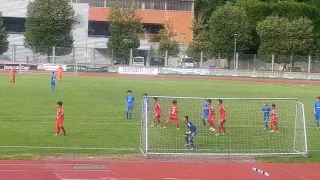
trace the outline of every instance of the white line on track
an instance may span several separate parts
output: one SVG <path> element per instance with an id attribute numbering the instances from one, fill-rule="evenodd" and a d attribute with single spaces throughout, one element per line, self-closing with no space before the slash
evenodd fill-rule
<path id="1" fill-rule="evenodd" d="M 0 148 L 19 148 L 36 149 L 61 149 L 78 150 L 109 150 L 126 151 L 138 151 L 139 148 L 134 148 L 130 147 L 126 148 L 112 148 L 96 147 L 92 148 L 86 147 L 45 147 L 29 146 L 0 146 Z"/>

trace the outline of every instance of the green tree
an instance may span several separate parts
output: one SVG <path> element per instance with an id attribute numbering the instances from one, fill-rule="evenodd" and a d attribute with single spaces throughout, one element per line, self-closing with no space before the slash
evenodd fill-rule
<path id="1" fill-rule="evenodd" d="M 209 25 L 204 22 L 204 18 L 200 17 L 198 19 L 194 20 L 192 29 L 194 33 L 195 34 L 192 42 L 190 43 L 186 52 L 186 54 L 194 60 L 199 61 L 200 61 L 201 57 L 201 52 L 203 52 L 204 57 L 208 57 L 210 52 L 211 46 L 210 42 L 210 38 Z M 208 58 L 204 58 L 204 60 L 206 59 Z"/>
<path id="2" fill-rule="evenodd" d="M 212 54 L 219 53 L 227 54 L 227 57 L 230 57 L 231 53 L 232 55 L 234 50 L 235 34 L 237 39 L 237 50 L 241 52 L 245 51 L 249 49 L 250 44 L 252 44 L 252 35 L 251 37 L 252 27 L 250 21 L 247 15 L 245 10 L 239 7 L 234 6 L 228 2 L 226 5 L 220 7 L 215 11 L 213 13 L 209 22 L 210 30 L 211 41 L 211 45 L 212 49 L 211 50 Z"/>
<path id="3" fill-rule="evenodd" d="M 8 40 L 8 36 L 5 31 L 5 27 L 4 26 L 2 16 L 0 11 L 0 55 L 6 52 L 7 52 L 9 43 Z"/>
<path id="4" fill-rule="evenodd" d="M 27 14 L 25 28 L 26 28 L 25 37 L 25 42 L 28 47 L 35 53 L 39 53 L 47 55 L 49 61 L 53 51 L 53 46 L 60 47 L 63 48 L 56 48 L 55 55 L 66 55 L 71 53 L 74 41 L 72 33 L 73 28 L 76 22 L 76 18 L 75 13 L 72 6 L 68 0 L 35 0 L 29 2 L 27 9 Z"/>
<path id="5" fill-rule="evenodd" d="M 204 20 L 204 22 L 208 22 L 210 18 L 212 13 L 220 6 L 222 6 L 226 4 L 228 2 L 234 2 L 237 0 L 196 0 L 195 3 L 195 17 L 203 16 Z"/>
<path id="6" fill-rule="evenodd" d="M 168 56 L 171 57 L 177 57 L 180 51 L 180 49 L 178 41 L 176 40 L 177 34 L 171 21 L 169 20 L 165 22 L 164 23 L 164 28 L 159 31 L 159 35 L 161 36 L 161 40 L 160 40 L 158 52 L 160 56 L 164 57 L 166 55 L 166 51 L 168 51 Z"/>
<path id="7" fill-rule="evenodd" d="M 271 56 L 271 54 L 275 54 L 277 56 L 292 55 L 309 55 L 314 49 L 314 29 L 313 22 L 305 18 L 302 18 L 291 20 L 287 18 L 283 18 L 276 16 L 271 16 L 257 24 L 257 31 L 260 37 L 261 41 L 259 52 L 262 56 L 262 57 Z M 276 58 L 275 61 L 277 63 L 289 63 L 291 59 Z M 269 63 L 272 60 L 269 58 L 262 58 Z M 294 61 L 292 61 L 292 65 L 294 68 Z"/>
<path id="8" fill-rule="evenodd" d="M 141 22 L 141 18 L 136 14 L 136 10 L 133 5 L 131 6 L 126 5 L 125 9 L 121 4 L 115 4 L 110 10 L 109 17 L 108 15 L 109 28 L 111 35 L 107 43 L 108 49 L 108 53 L 113 55 L 115 57 L 128 57 L 130 54 L 130 49 L 132 48 L 134 49 L 140 47 L 140 41 L 138 35 L 143 32 L 143 26 Z"/>

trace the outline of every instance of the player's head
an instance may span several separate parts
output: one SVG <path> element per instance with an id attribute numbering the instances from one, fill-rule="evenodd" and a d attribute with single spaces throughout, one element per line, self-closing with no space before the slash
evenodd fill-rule
<path id="1" fill-rule="evenodd" d="M 184 116 L 184 121 L 187 122 L 189 121 L 189 117 L 188 116 Z"/>
<path id="2" fill-rule="evenodd" d="M 320 96 L 318 96 L 317 99 L 318 102 L 320 102 Z"/>
<path id="3" fill-rule="evenodd" d="M 203 101 L 206 102 L 208 100 L 204 95 L 203 99 L 204 97 Z"/>
<path id="4" fill-rule="evenodd" d="M 268 104 L 267 100 L 266 102 L 265 100 L 264 105 L 267 106 Z"/>
<path id="5" fill-rule="evenodd" d="M 57 106 L 60 107 L 62 107 L 62 102 L 60 100 L 58 103 L 57 101 Z"/>
<path id="6" fill-rule="evenodd" d="M 144 98 L 145 97 L 149 95 L 146 93 L 143 94 Z"/>
<path id="7" fill-rule="evenodd" d="M 277 106 L 274 104 L 272 104 L 272 108 L 275 108 Z"/>
<path id="8" fill-rule="evenodd" d="M 128 95 L 131 95 L 132 93 L 131 89 L 130 91 L 129 89 L 127 92 Z"/>
<path id="9" fill-rule="evenodd" d="M 213 100 L 209 99 L 206 101 L 210 104 L 213 102 L 211 101 Z"/>
<path id="10" fill-rule="evenodd" d="M 223 103 L 224 102 L 220 99 L 217 100 L 217 101 L 219 105 Z"/>
<path id="11" fill-rule="evenodd" d="M 158 100 L 158 98 L 154 97 L 154 101 L 157 102 Z"/>
<path id="12" fill-rule="evenodd" d="M 51 73 L 54 74 L 54 72 Z"/>
<path id="13" fill-rule="evenodd" d="M 177 105 L 175 104 L 177 104 L 177 100 L 173 100 L 172 103 L 173 104 Z"/>

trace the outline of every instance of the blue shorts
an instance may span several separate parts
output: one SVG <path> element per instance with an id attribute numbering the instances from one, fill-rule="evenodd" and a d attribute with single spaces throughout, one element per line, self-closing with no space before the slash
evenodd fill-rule
<path id="1" fill-rule="evenodd" d="M 202 116 L 202 118 L 208 118 L 209 114 L 208 112 L 203 111 Z"/>
<path id="2" fill-rule="evenodd" d="M 320 120 L 320 115 L 315 114 L 317 115 L 315 115 L 315 120 Z"/>
<path id="3" fill-rule="evenodd" d="M 55 86 L 56 85 L 55 81 L 51 81 L 50 85 L 51 83 L 51 86 Z"/>
<path id="4" fill-rule="evenodd" d="M 127 110 L 133 110 L 133 104 L 127 104 Z"/>
<path id="5" fill-rule="evenodd" d="M 191 132 L 190 134 L 186 134 L 186 135 L 189 139 L 193 139 L 196 135 L 196 132 Z"/>
<path id="6" fill-rule="evenodd" d="M 269 120 L 270 116 L 266 115 L 268 116 L 265 115 L 264 117 L 264 121 L 268 121 Z"/>

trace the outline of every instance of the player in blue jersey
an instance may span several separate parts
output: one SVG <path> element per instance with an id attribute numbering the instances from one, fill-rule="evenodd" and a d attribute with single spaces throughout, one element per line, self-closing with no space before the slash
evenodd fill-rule
<path id="1" fill-rule="evenodd" d="M 131 119 L 132 117 L 132 112 L 134 105 L 135 98 L 134 97 L 132 94 L 132 92 L 133 91 L 129 90 L 127 92 L 126 102 L 127 114 L 127 119 Z"/>
<path id="2" fill-rule="evenodd" d="M 313 106 L 314 110 L 314 112 L 316 123 L 316 128 L 319 129 L 320 112 L 320 97 L 317 97 L 317 101 L 315 102 Z"/>
<path id="3" fill-rule="evenodd" d="M 144 101 L 143 105 L 144 103 L 143 109 L 144 114 L 145 116 L 146 112 L 149 112 L 150 108 L 150 98 L 149 100 L 148 95 L 149 94 L 145 93 L 143 95 L 143 103 Z"/>
<path id="4" fill-rule="evenodd" d="M 196 135 L 197 133 L 197 129 L 195 125 L 190 121 L 189 122 L 189 118 L 188 116 L 184 116 L 184 120 L 189 130 L 190 131 L 186 132 L 185 136 L 185 140 L 186 142 L 185 146 L 191 146 L 192 151 L 194 148 L 195 150 L 193 139 Z"/>
<path id="5" fill-rule="evenodd" d="M 264 115 L 264 118 L 263 116 L 265 125 L 264 129 L 266 130 L 270 127 L 268 127 L 268 122 L 270 115 L 271 108 L 270 107 L 268 104 L 268 102 L 264 102 L 264 104 L 261 109 L 263 111 Z"/>
<path id="6" fill-rule="evenodd" d="M 56 75 L 54 73 L 53 71 L 50 79 L 51 90 L 54 91 L 56 90 Z"/>
<path id="7" fill-rule="evenodd" d="M 204 99 L 202 105 L 203 109 L 202 116 L 202 120 L 205 127 L 206 124 L 206 119 L 208 118 L 209 114 L 209 104 L 207 99 Z"/>

